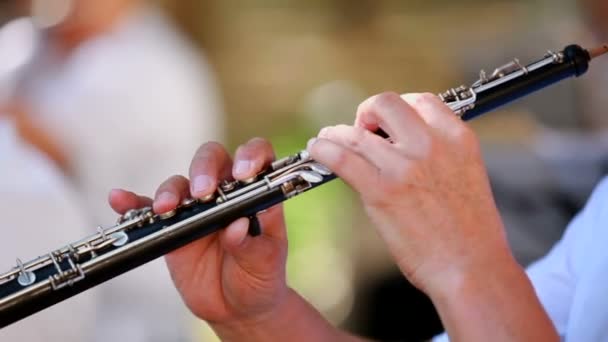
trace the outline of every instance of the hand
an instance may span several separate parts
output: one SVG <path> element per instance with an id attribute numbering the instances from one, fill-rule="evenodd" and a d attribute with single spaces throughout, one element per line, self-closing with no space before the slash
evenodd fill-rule
<path id="1" fill-rule="evenodd" d="M 480 153 L 478 141 L 473 133 L 438 97 L 428 94 L 410 94 L 402 97 L 393 93 L 386 93 L 371 98 L 359 106 L 355 126 L 337 126 L 323 129 L 309 147 L 312 157 L 334 171 L 359 193 L 366 211 L 385 242 L 401 270 L 414 285 L 431 294 L 445 287 L 450 281 L 470 272 L 480 272 L 500 265 L 502 261 L 509 263 L 513 261 L 506 242 L 501 221 L 494 202 Z M 373 134 L 379 127 L 391 136 L 390 142 Z"/>
<path id="2" fill-rule="evenodd" d="M 185 303 L 196 316 L 209 322 L 216 330 L 232 324 L 254 324 L 272 316 L 290 292 L 286 284 L 285 269 L 287 247 L 286 232 L 282 207 L 277 205 L 259 217 L 263 232 L 261 236 L 254 238 L 248 236 L 248 220 L 244 218 L 238 220 L 222 231 L 195 242 L 168 255 L 166 259 L 172 278 Z M 121 214 L 130 209 L 152 204 L 155 212 L 159 214 L 173 210 L 184 197 L 202 198 L 214 192 L 220 181 L 233 178 L 239 180 L 250 178 L 267 166 L 274 158 L 271 145 L 263 139 L 254 139 L 237 149 L 234 165 L 230 156 L 222 146 L 216 143 L 204 144 L 196 153 L 190 167 L 190 182 L 182 176 L 171 177 L 158 188 L 154 201 L 123 190 L 113 190 L 110 195 L 110 203 L 114 210 Z"/>

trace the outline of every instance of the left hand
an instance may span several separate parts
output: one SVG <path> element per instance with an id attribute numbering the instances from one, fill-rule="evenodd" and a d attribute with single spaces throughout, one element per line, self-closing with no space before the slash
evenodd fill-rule
<path id="1" fill-rule="evenodd" d="M 173 280 L 185 303 L 196 316 L 210 323 L 217 333 L 225 339 L 235 331 L 263 324 L 267 321 L 273 321 L 293 295 L 293 291 L 288 288 L 285 277 L 285 265 L 287 253 L 287 236 L 282 206 L 275 206 L 259 216 L 263 231 L 261 236 L 254 238 L 247 235 L 250 220 L 242 218 L 230 224 L 227 228 L 198 240 L 168 254 L 166 260 Z M 173 176 L 159 186 L 154 201 L 124 190 L 115 190 L 111 192 L 109 200 L 112 207 L 120 214 L 130 209 L 152 205 L 155 212 L 159 214 L 174 210 L 184 198 L 202 198 L 215 192 L 218 184 L 227 179 L 244 180 L 258 174 L 275 158 L 270 142 L 262 139 L 253 139 L 236 151 L 235 163 L 223 146 L 217 143 L 207 143 L 201 146 L 194 156 L 190 169 L 190 181 L 183 176 Z"/>

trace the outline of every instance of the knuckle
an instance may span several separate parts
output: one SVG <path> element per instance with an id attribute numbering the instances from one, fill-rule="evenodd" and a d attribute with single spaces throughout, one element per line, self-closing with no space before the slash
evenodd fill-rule
<path id="1" fill-rule="evenodd" d="M 438 97 L 434 94 L 429 92 L 425 92 L 420 94 L 419 97 L 420 100 L 426 102 L 435 103 L 438 99 Z"/>
<path id="2" fill-rule="evenodd" d="M 463 147 L 468 148 L 475 147 L 473 146 L 478 145 L 478 141 L 477 137 L 471 128 L 463 124 L 459 124 L 454 130 L 454 134 L 456 142 Z"/>
<path id="3" fill-rule="evenodd" d="M 321 129 L 318 136 L 321 138 L 329 138 L 333 137 L 335 127 L 331 126 L 328 126 Z"/>
<path id="4" fill-rule="evenodd" d="M 416 136 L 416 140 L 405 141 L 404 143 L 396 145 L 400 147 L 398 148 L 415 159 L 425 159 L 429 157 L 429 155 L 441 147 L 442 143 L 438 138 L 429 132 L 421 132 Z"/>
<path id="5" fill-rule="evenodd" d="M 356 118 L 359 119 L 361 118 L 363 114 L 367 111 L 367 108 L 369 104 L 370 99 L 368 99 L 358 105 L 356 112 Z"/>
<path id="6" fill-rule="evenodd" d="M 338 170 L 340 171 L 345 169 L 346 165 L 350 162 L 349 156 L 346 150 L 342 148 L 341 148 L 337 150 L 336 150 L 333 162 L 334 162 L 334 167 Z"/>
<path id="7" fill-rule="evenodd" d="M 385 106 L 390 105 L 396 102 L 402 101 L 402 99 L 400 95 L 395 92 L 384 92 L 374 97 L 373 104 L 376 106 L 384 107 Z"/>
<path id="8" fill-rule="evenodd" d="M 428 108 L 428 107 L 436 104 L 438 99 L 434 94 L 430 93 L 426 93 L 412 94 L 408 95 L 408 99 L 412 105 L 417 107 L 420 108 Z"/>
<path id="9" fill-rule="evenodd" d="M 395 165 L 394 167 L 394 171 L 390 178 L 392 179 L 391 185 L 388 190 L 390 192 L 395 191 L 399 191 L 398 188 L 399 185 L 407 181 L 410 176 L 411 172 L 411 163 L 401 159 L 395 161 L 394 160 Z"/>
<path id="10" fill-rule="evenodd" d="M 378 108 L 382 108 L 402 100 L 401 96 L 395 92 L 384 92 L 373 96 L 369 98 L 359 105 L 357 112 L 357 118 L 364 114 L 368 112 L 377 110 Z"/>
<path id="11" fill-rule="evenodd" d="M 350 136 L 349 142 L 350 146 L 354 149 L 359 150 L 365 142 L 365 140 L 369 138 L 368 133 L 365 129 L 357 128 L 352 130 L 352 134 Z"/>

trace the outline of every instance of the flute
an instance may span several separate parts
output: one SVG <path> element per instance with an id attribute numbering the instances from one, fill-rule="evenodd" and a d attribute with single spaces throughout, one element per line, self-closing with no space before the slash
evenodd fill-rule
<path id="1" fill-rule="evenodd" d="M 311 159 L 306 150 L 273 162 L 270 167 L 255 177 L 244 181 L 225 181 L 221 183 L 215 193 L 200 199 L 186 199 L 175 210 L 162 214 L 155 214 L 151 208 L 133 209 L 120 217 L 116 225 L 110 228 L 98 228 L 96 233 L 37 258 L 26 262 L 17 259 L 15 267 L 0 275 L 0 328 L 4 327 L 155 259 L 187 244 L 219 230 L 241 217 L 249 217 L 251 221 L 249 233 L 254 236 L 261 234 L 261 228 L 256 215 L 269 208 L 337 178 L 328 168 Z M 571 45 L 559 52 L 549 52 L 541 59 L 525 66 L 516 59 L 497 69 L 491 74 L 481 71 L 479 79 L 471 85 L 453 88 L 439 95 L 441 99 L 458 116 L 464 120 L 469 120 L 505 104 L 567 78 L 581 76 L 587 71 L 591 60 L 608 52 L 608 45 L 586 50 L 577 45 Z"/>

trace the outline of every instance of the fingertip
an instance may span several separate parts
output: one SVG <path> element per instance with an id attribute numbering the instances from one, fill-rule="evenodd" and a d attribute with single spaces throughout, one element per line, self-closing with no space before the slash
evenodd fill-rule
<path id="1" fill-rule="evenodd" d="M 232 172 L 234 178 L 238 180 L 242 180 L 246 178 L 254 176 L 256 166 L 254 160 L 241 159 L 237 159 L 234 164 Z"/>
<path id="2" fill-rule="evenodd" d="M 118 189 L 112 189 L 108 194 L 108 200 L 111 204 L 112 203 L 118 200 L 121 196 L 124 190 Z"/>
<path id="3" fill-rule="evenodd" d="M 209 175 L 202 174 L 197 176 L 193 179 L 191 183 L 191 187 L 190 191 L 193 198 L 201 198 L 208 195 L 214 191 L 216 187 L 216 181 Z"/>
<path id="4" fill-rule="evenodd" d="M 133 205 L 135 195 L 125 190 L 119 189 L 112 189 L 109 193 L 108 197 L 108 201 L 112 209 L 117 213 L 122 214 L 128 210 Z"/>
<path id="5" fill-rule="evenodd" d="M 157 214 L 165 213 L 174 209 L 178 206 L 179 202 L 179 196 L 171 192 L 167 191 L 159 194 L 154 201 L 153 206 L 154 212 L 159 213 Z"/>
<path id="6" fill-rule="evenodd" d="M 369 130 L 373 132 L 377 131 L 380 127 L 380 123 L 374 112 L 365 110 L 358 112 L 355 121 L 355 126 L 363 128 Z"/>
<path id="7" fill-rule="evenodd" d="M 276 158 L 271 144 L 268 140 L 260 138 L 253 138 L 245 144 L 240 146 L 235 153 L 234 163 L 232 169 L 232 176 L 237 180 L 246 180 L 255 176 L 260 172 Z"/>

